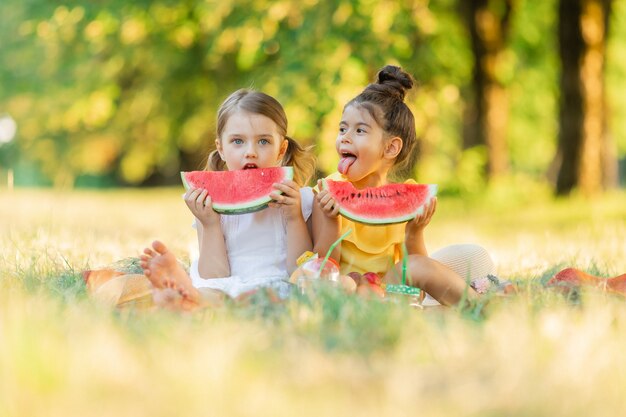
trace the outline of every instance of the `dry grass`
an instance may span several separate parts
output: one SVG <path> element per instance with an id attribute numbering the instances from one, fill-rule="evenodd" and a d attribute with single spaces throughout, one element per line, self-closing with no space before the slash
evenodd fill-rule
<path id="1" fill-rule="evenodd" d="M 113 312 L 86 299 L 78 274 L 82 268 L 101 266 L 136 254 L 154 238 L 161 238 L 184 258 L 195 244 L 190 225 L 191 219 L 179 198 L 180 190 L 56 193 L 0 190 L 0 416 L 4 416 L 269 415 L 274 416 L 379 415 L 564 416 L 615 415 L 626 406 L 626 356 L 621 353 L 626 345 L 626 301 L 597 293 L 583 293 L 576 303 L 541 288 L 539 282 L 561 266 L 572 265 L 606 276 L 626 272 L 624 194 L 609 196 L 593 203 L 582 200 L 503 203 L 506 199 L 491 198 L 488 205 L 441 199 L 436 221 L 428 228 L 430 248 L 471 240 L 486 245 L 497 258 L 500 276 L 517 279 L 526 290 L 515 298 L 490 300 L 486 313 L 476 314 L 476 310 L 416 311 L 404 306 L 363 301 L 328 292 L 313 300 L 296 300 L 284 306 L 269 305 L 260 297 L 251 308 L 230 308 L 185 316 L 167 313 Z"/>

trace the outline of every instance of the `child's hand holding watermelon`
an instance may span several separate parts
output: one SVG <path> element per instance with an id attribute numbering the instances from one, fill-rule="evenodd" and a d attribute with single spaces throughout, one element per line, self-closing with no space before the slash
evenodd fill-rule
<path id="1" fill-rule="evenodd" d="M 416 231 L 423 230 L 430 222 L 436 210 L 437 202 L 437 198 L 433 197 L 424 207 L 422 214 L 417 215 L 415 218 L 407 223 L 407 232 L 412 231 Z"/>
<path id="2" fill-rule="evenodd" d="M 339 213 L 339 206 L 334 199 L 327 188 L 323 187 L 322 180 L 318 180 L 317 184 L 319 191 L 316 196 L 316 199 L 324 214 L 329 218 L 336 218 Z"/>
<path id="3" fill-rule="evenodd" d="M 413 254 L 428 255 L 424 240 L 423 232 L 425 228 L 430 222 L 436 210 L 437 202 L 437 198 L 433 197 L 424 207 L 423 212 L 407 223 L 405 229 L 405 241 L 408 251 Z"/>
<path id="4" fill-rule="evenodd" d="M 300 220 L 305 221 L 302 217 L 300 188 L 297 183 L 292 180 L 285 180 L 280 183 L 274 184 L 274 188 L 283 193 L 274 192 L 269 195 L 273 200 L 269 204 L 270 207 L 280 208 L 284 216 L 287 221 Z"/>
<path id="5" fill-rule="evenodd" d="M 208 227 L 220 224 L 220 217 L 218 213 L 213 210 L 211 198 L 207 190 L 195 188 L 191 188 L 184 194 L 184 199 L 188 207 L 192 213 L 204 227 Z"/>

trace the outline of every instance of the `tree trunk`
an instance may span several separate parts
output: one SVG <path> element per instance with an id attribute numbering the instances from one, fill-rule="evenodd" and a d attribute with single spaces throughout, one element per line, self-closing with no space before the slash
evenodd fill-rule
<path id="1" fill-rule="evenodd" d="M 463 144 L 464 149 L 479 145 L 486 145 L 488 154 L 487 177 L 492 178 L 508 172 L 509 160 L 506 139 L 506 128 L 508 116 L 508 99 L 506 89 L 498 78 L 497 71 L 503 56 L 509 31 L 513 0 L 459 0 L 463 16 L 470 33 L 474 61 L 472 87 L 473 96 L 465 113 Z"/>
<path id="2" fill-rule="evenodd" d="M 605 55 L 611 0 L 559 0 L 559 54 L 562 68 L 560 84 L 561 94 L 560 103 L 558 149 L 557 160 L 560 164 L 556 185 L 556 193 L 560 195 L 567 194 L 577 187 L 585 194 L 594 193 L 617 184 L 617 160 L 613 145 L 607 132 L 606 115 L 606 104 L 604 80 Z"/>

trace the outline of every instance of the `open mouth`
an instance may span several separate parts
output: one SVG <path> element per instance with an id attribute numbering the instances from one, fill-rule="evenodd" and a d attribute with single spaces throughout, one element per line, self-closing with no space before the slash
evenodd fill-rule
<path id="1" fill-rule="evenodd" d="M 354 162 L 356 161 L 357 157 L 353 154 L 349 152 L 343 152 L 343 151 L 339 153 L 341 157 L 338 166 L 338 170 L 340 173 L 345 175 Z"/>
<path id="2" fill-rule="evenodd" d="M 249 164 L 244 165 L 243 169 L 245 170 L 248 169 L 255 169 L 259 167 L 255 164 L 253 164 L 249 163 Z"/>

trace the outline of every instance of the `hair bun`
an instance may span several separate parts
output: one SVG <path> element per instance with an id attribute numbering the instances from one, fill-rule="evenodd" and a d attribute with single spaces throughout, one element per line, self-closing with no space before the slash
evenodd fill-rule
<path id="1" fill-rule="evenodd" d="M 406 91 L 412 88 L 414 84 L 412 77 L 406 72 L 399 67 L 390 65 L 387 65 L 378 72 L 377 79 L 377 84 L 384 86 L 387 93 L 397 97 L 401 100 L 404 100 Z"/>

